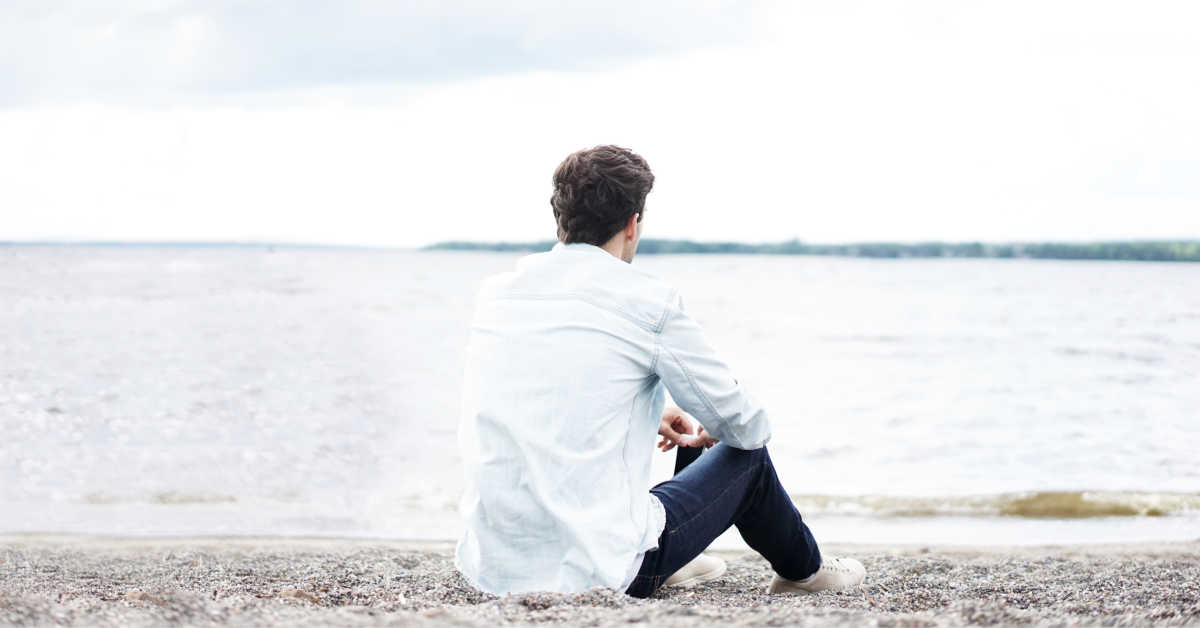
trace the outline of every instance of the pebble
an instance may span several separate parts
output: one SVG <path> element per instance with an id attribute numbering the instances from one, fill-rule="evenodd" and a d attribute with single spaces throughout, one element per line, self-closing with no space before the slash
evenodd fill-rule
<path id="1" fill-rule="evenodd" d="M 808 625 L 956 626 L 1009 624 L 1134 626 L 1148 624 L 1179 625 L 1200 623 L 1200 543 L 1054 548 L 971 549 L 934 547 L 855 549 L 830 552 L 862 559 L 868 570 L 868 582 L 856 590 L 808 595 L 767 595 L 764 588 L 772 573 L 767 563 L 754 552 L 722 552 L 730 567 L 723 578 L 689 589 L 664 589 L 644 601 L 601 587 L 577 594 L 531 593 L 497 597 L 472 589 L 454 569 L 450 545 L 420 549 L 337 539 L 299 542 L 282 539 L 228 543 L 217 540 L 195 540 L 38 543 L 0 539 L 0 625 L 236 625 L 363 626 L 367 625 L 474 626 L 492 628 L 498 624 L 701 626 Z"/>
<path id="2" fill-rule="evenodd" d="M 280 592 L 278 596 L 282 598 L 292 598 L 304 600 L 316 604 L 321 604 L 320 600 L 315 596 L 310 593 L 297 589 L 287 589 Z"/>

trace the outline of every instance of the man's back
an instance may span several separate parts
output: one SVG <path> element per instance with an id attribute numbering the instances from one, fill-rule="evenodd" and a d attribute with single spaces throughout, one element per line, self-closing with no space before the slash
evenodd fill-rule
<path id="1" fill-rule="evenodd" d="M 456 550 L 455 566 L 474 587 L 496 594 L 541 590 L 571 593 L 602 585 L 644 598 L 661 586 L 718 577 L 725 566 L 700 552 L 731 525 L 770 562 L 777 575 L 770 590 L 814 592 L 859 584 L 865 572 L 859 562 L 834 558 L 825 566 L 812 536 L 778 478 L 765 446 L 771 433 L 767 415 L 715 353 L 673 289 L 631 266 L 641 234 L 645 200 L 655 180 L 645 160 L 628 149 L 606 145 L 571 153 L 554 172 L 551 202 L 560 240 L 550 252 L 523 257 L 515 271 L 490 278 L 481 289 L 470 333 L 459 438 L 466 479 L 460 509 L 465 528 Z M 650 461 L 656 432 L 673 445 L 711 447 L 703 457 L 679 457 L 676 477 L 650 487 Z M 699 441 L 679 436 L 693 431 L 688 414 L 700 423 Z M 678 407 L 664 411 L 664 387 Z"/>
<path id="2" fill-rule="evenodd" d="M 576 591 L 599 585 L 617 588 L 627 581 L 636 555 L 655 546 L 664 513 L 648 493 L 651 447 L 665 398 L 655 368 L 657 335 L 677 297 L 671 287 L 589 244 L 558 245 L 550 252 L 523 258 L 516 271 L 490 278 L 481 289 L 469 344 L 459 439 L 466 469 L 466 489 L 461 505 L 466 527 L 455 558 L 460 570 L 481 589 L 495 593 L 535 590 Z"/>

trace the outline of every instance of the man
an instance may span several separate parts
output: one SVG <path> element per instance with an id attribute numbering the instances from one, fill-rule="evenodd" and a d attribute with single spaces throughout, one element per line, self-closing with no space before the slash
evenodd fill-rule
<path id="1" fill-rule="evenodd" d="M 769 592 L 810 592 L 856 586 L 865 573 L 859 561 L 821 556 L 816 543 L 778 479 L 765 446 L 771 435 L 767 415 L 712 350 L 698 325 L 684 312 L 680 294 L 662 281 L 632 266 L 654 177 L 644 158 L 617 146 L 599 146 L 569 155 L 554 172 L 551 203 L 558 227 L 558 242 L 551 251 L 523 257 L 514 270 L 487 279 L 479 294 L 468 346 L 459 441 L 467 484 L 459 507 L 466 527 L 456 549 L 456 567 L 474 587 L 495 594 L 534 591 L 575 592 L 602 585 L 645 598 L 665 584 L 690 584 L 720 576 L 725 564 L 700 552 L 733 524 L 749 546 L 767 558 L 775 572 Z M 648 490 L 655 432 L 664 451 L 677 445 L 701 456 L 679 454 L 678 474 Z M 681 408 L 665 408 L 664 387 Z"/>

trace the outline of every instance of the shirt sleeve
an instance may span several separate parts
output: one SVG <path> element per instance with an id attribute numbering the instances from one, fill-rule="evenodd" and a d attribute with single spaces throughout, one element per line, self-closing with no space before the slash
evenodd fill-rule
<path id="1" fill-rule="evenodd" d="M 707 432 L 722 442 L 739 449 L 758 449 L 769 441 L 771 433 L 768 417 L 762 405 L 749 394 L 707 342 L 700 326 L 683 311 L 682 302 L 677 297 L 668 309 L 659 335 L 654 370 L 679 406 L 697 419 Z"/>

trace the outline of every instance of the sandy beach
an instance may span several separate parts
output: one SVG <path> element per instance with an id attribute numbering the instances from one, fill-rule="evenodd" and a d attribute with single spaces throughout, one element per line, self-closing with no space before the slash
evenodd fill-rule
<path id="1" fill-rule="evenodd" d="M 1029 623 L 1040 625 L 1139 625 L 1154 621 L 1171 625 L 1200 624 L 1200 542 L 1046 547 L 828 546 L 824 551 L 860 558 L 868 568 L 868 584 L 855 591 L 804 596 L 771 596 L 763 593 L 771 570 L 754 552 L 719 552 L 730 563 L 727 574 L 718 580 L 690 589 L 667 589 L 644 601 L 602 588 L 575 595 L 529 594 L 498 598 L 472 590 L 453 569 L 451 544 L 320 538 L 121 538 L 57 535 L 1 535 L 0 540 L 0 625 L 243 625 L 247 624 L 489 626 L 500 623 L 611 626 L 641 623 L 652 625 L 888 625 L 939 626 Z"/>

